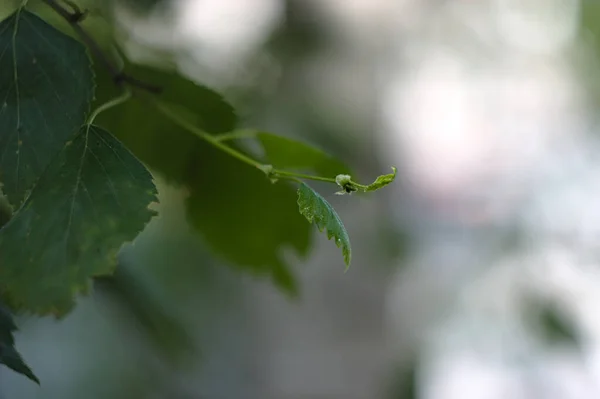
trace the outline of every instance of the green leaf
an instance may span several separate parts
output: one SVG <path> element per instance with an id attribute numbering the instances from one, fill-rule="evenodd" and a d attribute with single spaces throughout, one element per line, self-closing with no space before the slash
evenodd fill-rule
<path id="1" fill-rule="evenodd" d="M 190 195 L 186 203 L 190 222 L 214 251 L 221 255 L 227 260 L 257 274 L 270 275 L 274 282 L 291 294 L 297 291 L 294 280 L 282 259 L 282 250 L 287 247 L 294 248 L 298 254 L 305 255 L 309 247 L 310 229 L 295 209 L 295 191 L 288 183 L 271 184 L 263 173 L 244 164 L 226 154 L 200 142 L 195 164 L 189 172 L 188 185 Z"/>
<path id="2" fill-rule="evenodd" d="M 542 336 L 549 344 L 568 344 L 574 346 L 579 346 L 580 339 L 577 330 L 572 321 L 567 318 L 564 311 L 563 311 L 556 306 L 548 303 L 545 303 L 539 310 L 539 323 Z"/>
<path id="3" fill-rule="evenodd" d="M 109 133 L 95 126 L 81 128 L 80 132 L 65 145 L 43 174 L 23 206 L 0 231 L 0 287 L 9 300 L 11 307 L 40 314 L 51 313 L 62 315 L 72 307 L 74 294 L 86 291 L 91 277 L 111 273 L 115 266 L 115 256 L 124 242 L 134 239 L 154 214 L 147 206 L 156 199 L 156 192 L 151 176 L 142 164 Z"/>
<path id="4" fill-rule="evenodd" d="M 0 96 L 3 100 L 0 104 L 0 180 L 3 184 L 3 191 L 13 206 L 18 206 L 67 139 L 73 135 L 84 121 L 93 97 L 93 77 L 90 61 L 85 49 L 80 43 L 57 30 L 32 13 L 20 8 L 0 24 Z"/>
<path id="5" fill-rule="evenodd" d="M 328 239 L 334 238 L 336 245 L 341 248 L 346 265 L 349 266 L 351 259 L 351 248 L 349 238 L 346 230 L 340 218 L 331 205 L 321 196 L 304 183 L 301 183 L 298 192 L 298 205 L 300 213 L 305 216 L 310 223 L 314 222 L 320 231 L 326 230 Z"/>
<path id="6" fill-rule="evenodd" d="M 402 364 L 398 364 L 395 368 L 392 379 L 391 391 L 384 397 L 389 397 L 389 399 L 415 399 L 419 397 L 418 375 L 419 367 L 419 357 L 413 354 Z"/>
<path id="7" fill-rule="evenodd" d="M 189 194 L 186 204 L 188 220 L 205 241 L 220 257 L 241 269 L 257 275 L 267 276 L 289 293 L 297 291 L 296 283 L 283 259 L 283 250 L 290 247 L 302 256 L 306 254 L 310 244 L 311 230 L 296 209 L 294 188 L 285 183 L 271 184 L 262 172 L 255 170 L 212 147 L 195 135 L 185 130 L 151 109 L 144 102 L 134 100 L 101 114 L 97 119 L 98 124 L 108 127 L 134 154 L 152 170 L 170 183 L 185 187 Z M 138 75 L 134 70 L 129 71 L 135 76 L 163 87 L 165 91 L 160 96 L 171 100 L 171 104 L 184 109 L 185 113 L 196 119 L 196 126 L 212 133 L 224 133 L 234 130 L 236 119 L 232 108 L 221 96 L 210 90 L 171 72 L 146 69 L 146 73 Z M 101 93 L 104 101 L 111 97 Z"/>
<path id="8" fill-rule="evenodd" d="M 395 167 L 392 167 L 393 173 L 379 176 L 372 184 L 368 185 L 362 185 L 357 183 L 353 181 L 350 175 L 346 174 L 340 174 L 336 176 L 335 180 L 336 184 L 344 190 L 335 193 L 341 195 L 348 194 L 356 191 L 369 192 L 375 191 L 389 184 L 394 181 L 396 176 L 397 170 Z"/>
<path id="9" fill-rule="evenodd" d="M 5 197 L 2 193 L 1 184 L 0 186 L 0 229 L 9 221 L 12 216 L 12 208 Z"/>
<path id="10" fill-rule="evenodd" d="M 264 149 L 266 162 L 279 169 L 296 170 L 311 170 L 323 177 L 334 177 L 339 174 L 350 174 L 349 168 L 342 162 L 326 153 L 320 149 L 303 142 L 269 133 L 263 132 L 258 132 L 256 136 Z"/>
<path id="11" fill-rule="evenodd" d="M 373 183 L 369 185 L 364 188 L 364 191 L 367 192 L 375 191 L 393 182 L 395 179 L 397 173 L 397 169 L 394 167 L 392 167 L 393 173 L 379 176 L 376 179 Z"/>
<path id="12" fill-rule="evenodd" d="M 201 140 L 193 134 L 183 130 L 151 109 L 146 102 L 133 98 L 125 104 L 101 113 L 96 119 L 95 123 L 108 129 L 133 152 L 136 156 L 170 183 L 185 184 L 192 163 L 199 154 L 197 146 Z M 173 71 L 134 65 L 127 70 L 131 76 L 162 88 L 159 98 L 184 108 L 192 121 L 200 128 L 210 133 L 222 133 L 232 131 L 238 122 L 233 108 L 224 98 L 214 91 L 185 78 Z M 112 83 L 112 79 L 104 69 L 97 69 L 96 74 L 98 83 L 95 106 L 98 106 L 119 95 L 119 89 Z"/>
<path id="13" fill-rule="evenodd" d="M 196 125 L 203 130 L 212 134 L 228 132 L 235 129 L 238 121 L 234 108 L 217 92 L 207 87 L 192 81 L 172 70 L 132 64 L 127 66 L 125 72 L 136 79 L 155 86 L 161 89 L 160 94 L 156 95 L 160 101 L 182 107 L 186 109 Z M 114 97 L 118 96 L 119 92 L 117 87 L 113 84 L 112 79 L 103 69 L 98 69 L 96 74 L 98 85 L 95 104 L 99 105 Z M 144 128 L 157 120 L 149 117 L 149 122 L 144 120 L 148 118 L 149 104 L 137 102 L 135 98 L 132 102 L 143 108 L 145 118 L 135 119 L 133 123 L 141 123 Z M 103 113 L 97 120 L 100 125 L 105 125 L 109 127 L 112 125 L 112 114 Z M 138 114 L 129 116 L 126 111 L 120 114 L 124 118 L 133 119 Z"/>
<path id="14" fill-rule="evenodd" d="M 12 315 L 8 309 L 0 303 L 0 364 L 3 364 L 18 373 L 24 375 L 31 380 L 39 384 L 38 378 L 34 375 L 32 371 L 24 362 L 21 356 L 17 351 L 15 347 L 13 332 L 17 330 L 16 326 L 13 320 Z"/>

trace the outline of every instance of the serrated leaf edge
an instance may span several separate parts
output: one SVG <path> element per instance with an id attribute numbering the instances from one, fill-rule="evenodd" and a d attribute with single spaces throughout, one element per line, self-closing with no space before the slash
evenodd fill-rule
<path id="1" fill-rule="evenodd" d="M 351 261 L 351 247 L 349 237 L 341 219 L 331 204 L 309 186 L 304 183 L 300 183 L 301 185 L 298 190 L 298 198 L 297 202 L 300 214 L 304 216 L 311 224 L 315 224 L 320 232 L 326 231 L 326 233 L 328 240 L 334 239 L 336 246 L 342 250 L 343 255 L 347 270 Z M 335 219 L 335 223 L 340 227 L 344 237 L 340 237 L 333 231 L 327 228 L 329 218 L 325 216 L 320 219 L 317 214 L 307 212 L 310 208 L 303 203 L 302 189 L 303 187 L 307 188 L 312 194 L 316 200 L 321 201 Z"/>

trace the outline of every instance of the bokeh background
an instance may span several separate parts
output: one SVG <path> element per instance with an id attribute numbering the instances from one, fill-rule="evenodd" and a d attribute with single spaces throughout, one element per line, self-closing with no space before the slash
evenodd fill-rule
<path id="1" fill-rule="evenodd" d="M 120 286 L 98 279 L 93 294 L 79 300 L 77 309 L 63 320 L 19 318 L 18 348 L 42 381 L 41 388 L 5 369 L 0 369 L 0 398 L 5 399 L 200 399 L 499 399 L 504 398 L 591 399 L 600 397 L 600 224 L 600 119 L 600 2 L 590 0 L 129 0 L 118 4 L 100 2 L 120 23 L 130 58 L 146 62 L 168 58 L 181 72 L 224 93 L 240 112 L 244 124 L 311 142 L 346 161 L 365 182 L 397 165 L 400 174 L 395 184 L 370 196 L 335 196 L 332 186 L 318 186 L 342 216 L 353 244 L 353 265 L 346 274 L 337 247 L 320 234 L 307 261 L 289 256 L 300 283 L 300 297 L 292 300 L 266 280 L 250 276 L 216 258 L 187 224 L 183 207 L 185 192 L 159 180 L 160 213 L 134 243 L 123 248 L 119 261 Z"/>

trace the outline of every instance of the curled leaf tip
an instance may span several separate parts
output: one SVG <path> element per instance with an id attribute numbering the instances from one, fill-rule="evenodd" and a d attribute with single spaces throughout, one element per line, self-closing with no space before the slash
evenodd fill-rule
<path id="1" fill-rule="evenodd" d="M 373 183 L 365 187 L 365 192 L 375 191 L 393 182 L 395 179 L 397 172 L 397 168 L 393 167 L 391 167 L 393 173 L 379 176 L 376 179 Z"/>

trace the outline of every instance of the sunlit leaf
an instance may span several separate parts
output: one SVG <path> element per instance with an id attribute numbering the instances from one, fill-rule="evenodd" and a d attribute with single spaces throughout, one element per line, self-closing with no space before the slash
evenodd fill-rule
<path id="1" fill-rule="evenodd" d="M 32 13 L 21 8 L 0 23 L 0 106 L 0 180 L 3 184 L 3 191 L 13 205 L 18 206 L 54 156 L 84 121 L 93 95 L 93 76 L 90 62 L 85 49 L 80 43 L 57 30 Z"/>
<path id="2" fill-rule="evenodd" d="M 84 126 L 77 135 L 65 145 L 49 166 L 22 207 L 0 231 L 0 287 L 8 298 L 12 307 L 42 314 L 46 313 L 63 314 L 71 308 L 74 294 L 86 291 L 91 277 L 111 273 L 115 266 L 115 257 L 124 242 L 132 240 L 142 230 L 154 213 L 147 208 L 150 203 L 156 200 L 152 177 L 141 163 L 109 133 L 92 125 L 88 130 Z"/>
<path id="3" fill-rule="evenodd" d="M 31 369 L 26 365 L 21 356 L 16 350 L 13 333 L 17 330 L 12 315 L 8 309 L 0 303 L 0 364 L 3 364 L 14 371 L 23 375 L 35 382 L 39 384 L 39 380 L 33 373 Z"/>
<path id="4" fill-rule="evenodd" d="M 305 183 L 301 183 L 298 192 L 298 199 L 297 201 L 300 213 L 311 223 L 314 223 L 322 233 L 325 229 L 328 239 L 334 238 L 336 245 L 341 248 L 345 263 L 349 266 L 351 259 L 351 247 L 349 238 L 346 230 L 339 216 L 328 202 Z"/>

